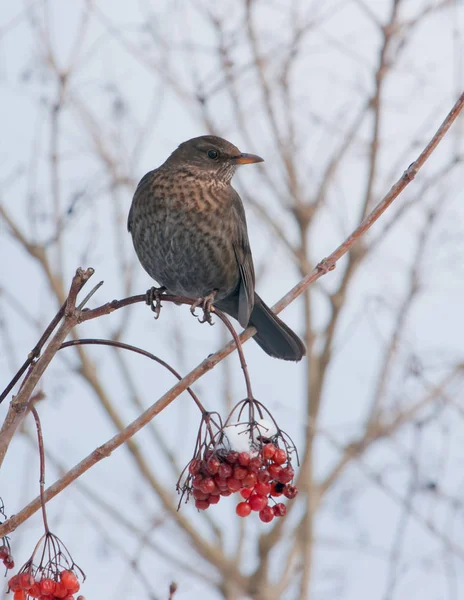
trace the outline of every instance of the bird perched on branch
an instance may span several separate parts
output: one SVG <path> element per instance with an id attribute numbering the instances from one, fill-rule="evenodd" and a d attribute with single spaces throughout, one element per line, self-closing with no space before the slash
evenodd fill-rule
<path id="1" fill-rule="evenodd" d="M 201 305 L 206 312 L 213 305 L 235 318 L 243 327 L 252 326 L 258 331 L 253 338 L 267 354 L 280 359 L 298 361 L 305 355 L 305 348 L 299 337 L 269 309 L 255 291 L 255 278 L 252 255 L 249 243 L 245 213 L 241 198 L 231 185 L 231 180 L 238 166 L 264 161 L 259 156 L 241 153 L 234 145 L 219 137 L 208 135 L 191 139 L 181 144 L 160 167 L 146 174 L 141 180 L 135 192 L 128 218 L 128 226 L 138 258 L 147 273 L 171 294 L 186 296 L 195 300 L 193 307 Z"/>

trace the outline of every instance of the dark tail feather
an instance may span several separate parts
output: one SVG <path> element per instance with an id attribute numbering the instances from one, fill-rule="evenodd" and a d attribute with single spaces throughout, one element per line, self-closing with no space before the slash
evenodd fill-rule
<path id="1" fill-rule="evenodd" d="M 257 332 L 253 338 L 267 354 L 276 358 L 292 361 L 300 361 L 306 352 L 305 346 L 301 340 L 282 320 L 278 318 L 262 300 L 255 292 L 254 307 L 251 314 L 249 325 L 256 328 Z"/>

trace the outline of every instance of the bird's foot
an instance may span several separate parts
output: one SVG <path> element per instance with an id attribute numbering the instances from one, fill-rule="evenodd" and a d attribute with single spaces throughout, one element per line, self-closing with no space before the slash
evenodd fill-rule
<path id="1" fill-rule="evenodd" d="M 213 303 L 218 290 L 213 290 L 210 294 L 204 297 L 200 297 L 192 304 L 190 310 L 193 316 L 197 316 L 195 312 L 196 308 L 201 307 L 203 311 L 203 317 L 197 319 L 202 323 L 207 322 L 211 325 L 215 325 L 214 324 L 211 317 L 211 312 L 215 312 L 214 311 Z"/>
<path id="2" fill-rule="evenodd" d="M 150 306 L 151 309 L 154 313 L 154 318 L 158 319 L 160 314 L 161 308 L 161 298 L 162 294 L 167 290 L 165 286 L 158 287 L 160 288 L 154 287 L 150 288 L 146 293 L 146 304 Z"/>

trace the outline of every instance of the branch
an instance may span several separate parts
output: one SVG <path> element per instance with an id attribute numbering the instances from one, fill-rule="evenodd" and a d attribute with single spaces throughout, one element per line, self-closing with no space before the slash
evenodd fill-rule
<path id="1" fill-rule="evenodd" d="M 64 320 L 42 355 L 36 363 L 32 363 L 20 390 L 11 403 L 6 417 L 0 432 L 0 468 L 2 464 L 13 435 L 25 416 L 28 408 L 31 395 L 46 369 L 72 328 L 77 324 L 79 311 L 75 311 L 76 296 L 88 280 L 93 274 L 93 269 L 82 270 L 78 269 L 72 281 L 64 315 Z"/>
<path id="2" fill-rule="evenodd" d="M 339 259 L 347 253 L 350 249 L 372 226 L 414 178 L 441 141 L 464 107 L 464 93 L 462 93 L 457 101 L 426 147 L 419 156 L 406 170 L 400 178 L 392 187 L 388 193 L 364 219 L 351 235 L 333 252 L 329 256 L 316 266 L 312 273 L 305 277 L 296 285 L 277 303 L 272 308 L 277 314 L 282 310 L 304 291 L 309 285 L 334 268 Z"/>

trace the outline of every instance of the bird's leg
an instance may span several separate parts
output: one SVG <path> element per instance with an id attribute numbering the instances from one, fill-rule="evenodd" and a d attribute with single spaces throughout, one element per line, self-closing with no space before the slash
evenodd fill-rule
<path id="1" fill-rule="evenodd" d="M 158 287 L 160 288 L 154 287 L 150 288 L 146 293 L 146 304 L 150 306 L 151 309 L 154 313 L 154 318 L 158 319 L 160 314 L 161 308 L 161 296 L 166 290 L 165 286 Z"/>
<path id="2" fill-rule="evenodd" d="M 191 306 L 190 310 L 193 316 L 197 316 L 195 312 L 197 307 L 201 306 L 203 313 L 203 318 L 199 318 L 200 323 L 208 322 L 211 326 L 214 324 L 211 318 L 211 311 L 214 311 L 213 302 L 218 291 L 215 288 L 208 296 L 198 298 Z"/>

